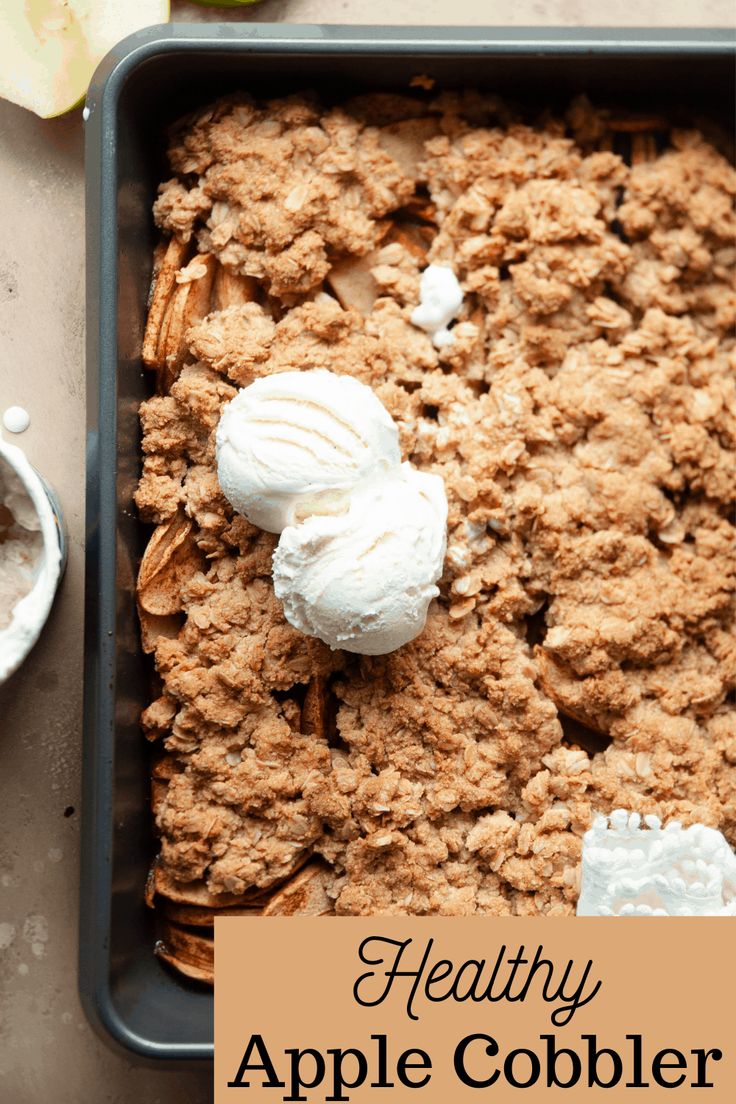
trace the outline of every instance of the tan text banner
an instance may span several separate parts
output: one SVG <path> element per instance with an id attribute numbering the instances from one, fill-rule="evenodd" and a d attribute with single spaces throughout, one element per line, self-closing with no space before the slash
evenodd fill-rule
<path id="1" fill-rule="evenodd" d="M 641 1097 L 730 1102 L 736 1100 L 736 924 L 730 919 L 701 919 L 297 918 L 226 917 L 215 921 L 215 1104 L 252 1101 L 413 1101 L 417 1104 L 496 1100 L 535 1101 L 552 1092 L 561 1100 L 580 1101 L 586 1093 L 611 1101 Z"/>

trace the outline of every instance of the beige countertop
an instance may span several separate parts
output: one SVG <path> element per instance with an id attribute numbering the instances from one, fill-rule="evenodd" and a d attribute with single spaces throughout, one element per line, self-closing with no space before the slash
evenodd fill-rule
<path id="1" fill-rule="evenodd" d="M 47 122 L 0 101 L 0 212 L 0 412 L 13 403 L 28 409 L 32 426 L 15 440 L 60 494 L 69 533 L 69 566 L 44 636 L 20 672 L 0 692 L 0 1101 L 9 1104 L 78 1104 L 83 1100 L 113 1104 L 203 1104 L 211 1099 L 211 1070 L 181 1072 L 143 1068 L 113 1053 L 91 1032 L 77 997 L 77 918 L 80 800 L 84 515 L 84 213 L 82 120 L 81 111 Z M 477 0 L 374 0 L 362 6 L 353 0 L 268 0 L 238 17 L 245 21 L 498 24 L 515 25 L 634 25 L 733 26 L 732 0 L 539 0 L 494 3 Z M 174 17 L 188 21 L 239 16 L 173 2 Z"/>

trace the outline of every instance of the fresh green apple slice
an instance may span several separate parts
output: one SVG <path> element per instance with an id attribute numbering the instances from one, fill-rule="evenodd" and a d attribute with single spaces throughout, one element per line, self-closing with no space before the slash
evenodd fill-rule
<path id="1" fill-rule="evenodd" d="M 0 0 L 0 96 L 29 109 L 46 119 L 68 111 L 83 99 L 96 66 L 108 51 L 125 36 L 143 27 L 169 21 L 169 0 Z"/>

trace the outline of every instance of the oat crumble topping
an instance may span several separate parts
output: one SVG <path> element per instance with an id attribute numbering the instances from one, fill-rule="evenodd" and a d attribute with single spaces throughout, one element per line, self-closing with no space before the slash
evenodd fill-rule
<path id="1" fill-rule="evenodd" d="M 698 132 L 666 131 L 630 164 L 611 147 L 616 120 L 579 99 L 564 118 L 526 125 L 490 96 L 423 93 L 422 99 L 373 95 L 327 110 L 308 96 L 257 104 L 245 97 L 224 100 L 176 127 L 168 152 L 173 177 L 161 186 L 153 213 L 177 257 L 160 250 L 148 364 L 158 370 L 159 392 L 142 405 L 144 468 L 136 499 L 141 518 L 159 527 L 142 565 L 139 597 L 144 637 L 161 680 L 161 696 L 143 715 L 147 735 L 161 741 L 174 765 L 157 807 L 163 874 L 216 896 L 274 889 L 312 856 L 321 856 L 319 891 L 289 901 L 338 913 L 571 914 L 577 898 L 581 838 L 595 814 L 619 807 L 719 828 L 736 844 L 736 342 L 734 168 Z M 233 514 L 217 483 L 213 438 L 221 407 L 242 386 L 269 373 L 324 367 L 370 384 L 399 426 L 403 458 L 444 478 L 449 502 L 448 553 L 440 593 L 420 638 L 387 656 L 362 659 L 331 650 L 286 624 L 269 579 L 274 539 Z M 410 322 L 422 269 L 430 262 L 452 265 L 465 293 L 452 344 L 440 350 Z M 332 702 L 317 725 L 309 685 Z"/>

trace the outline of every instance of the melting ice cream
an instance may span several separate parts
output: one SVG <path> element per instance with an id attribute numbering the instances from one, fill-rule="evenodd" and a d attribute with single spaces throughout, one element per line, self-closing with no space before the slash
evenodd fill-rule
<path id="1" fill-rule="evenodd" d="M 736 915 L 736 858 L 724 836 L 717 830 L 698 824 L 685 828 L 676 820 L 663 827 L 657 816 L 641 816 L 617 809 L 610 817 L 599 816 L 584 837 L 582 857 L 582 887 L 577 909 L 578 916 L 713 916 Z"/>
<path id="2" fill-rule="evenodd" d="M 422 273 L 420 284 L 420 304 L 412 311 L 411 322 L 429 334 L 436 348 L 442 348 L 452 343 L 453 339 L 452 333 L 448 328 L 451 321 L 457 317 L 463 302 L 463 292 L 453 270 L 447 266 L 431 264 Z"/>
<path id="3" fill-rule="evenodd" d="M 12 622 L 14 606 L 33 589 L 35 571 L 43 552 L 43 541 L 39 519 L 33 507 L 32 502 L 19 478 L 8 464 L 0 459 L 0 629 L 6 629 Z"/>

